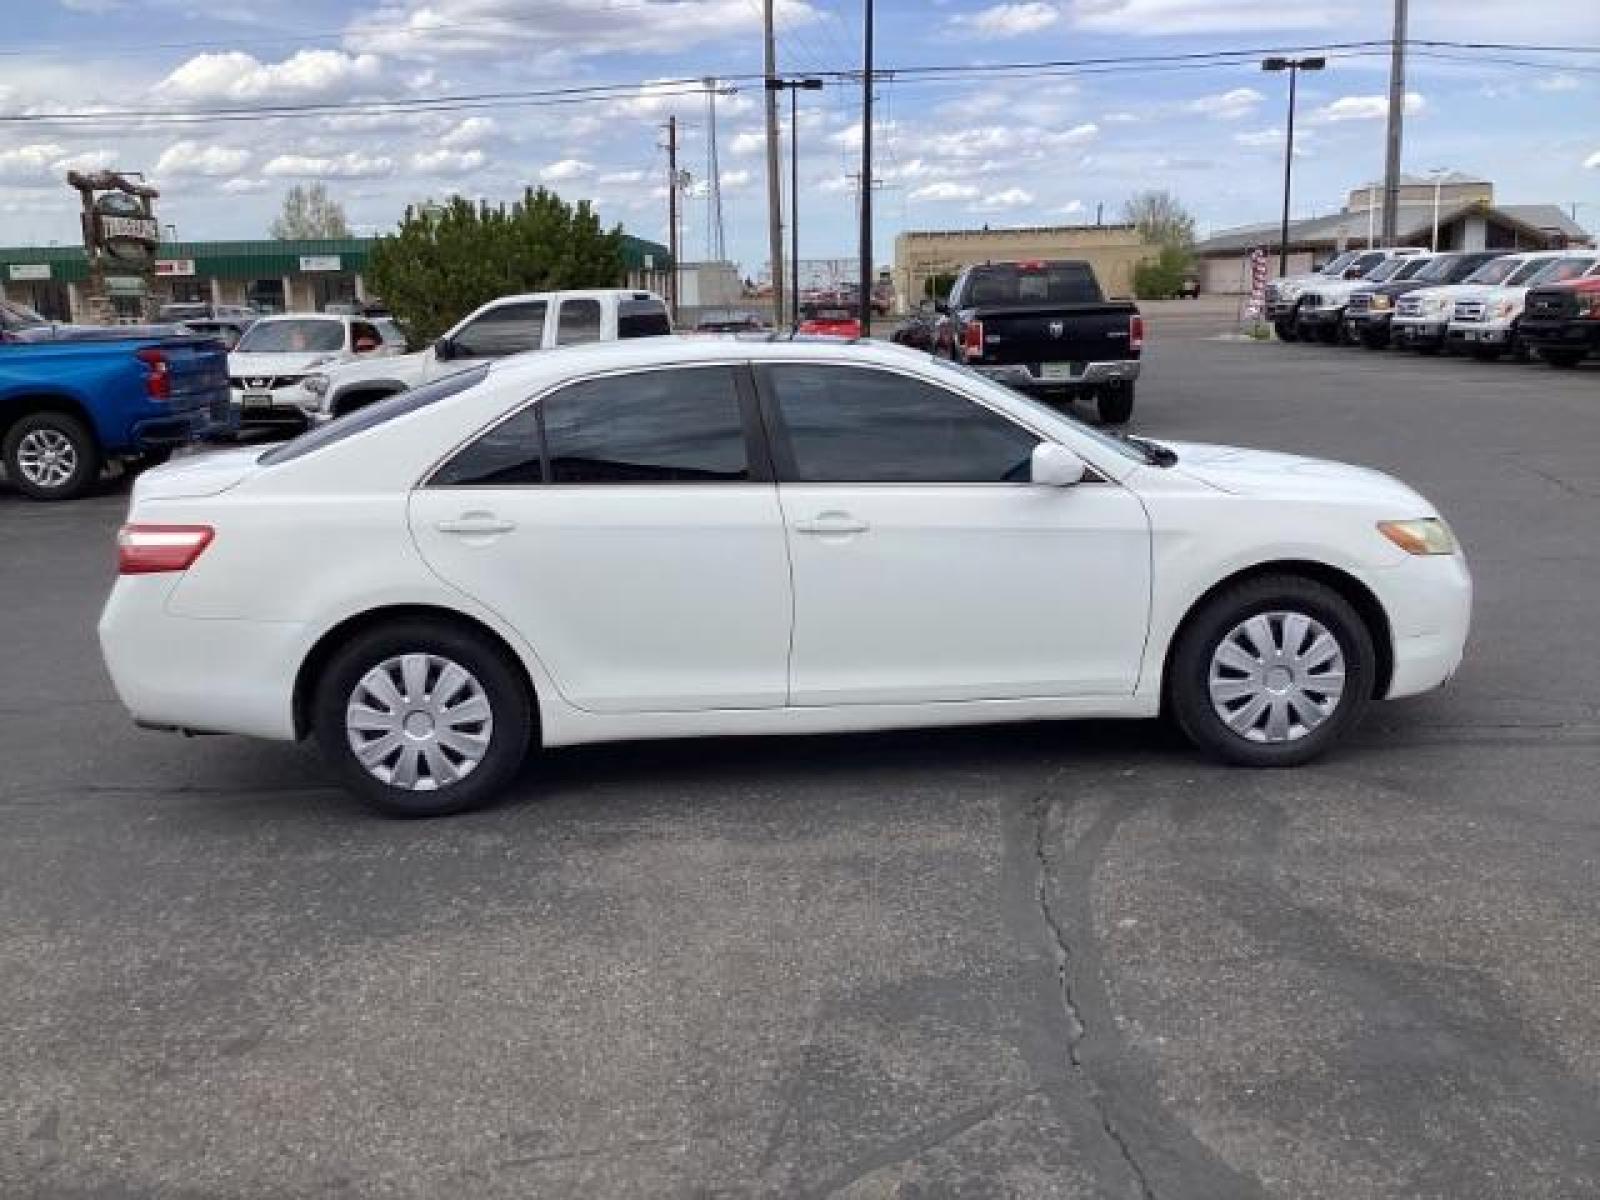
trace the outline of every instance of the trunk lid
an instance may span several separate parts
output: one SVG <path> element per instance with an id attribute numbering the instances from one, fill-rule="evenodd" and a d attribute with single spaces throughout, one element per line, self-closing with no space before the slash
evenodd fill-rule
<path id="1" fill-rule="evenodd" d="M 211 496 L 226 491 L 260 470 L 257 461 L 264 451 L 264 447 L 252 446 L 198 452 L 175 458 L 169 463 L 145 472 L 136 479 L 132 493 L 130 511 L 134 511 L 141 502 Z"/>

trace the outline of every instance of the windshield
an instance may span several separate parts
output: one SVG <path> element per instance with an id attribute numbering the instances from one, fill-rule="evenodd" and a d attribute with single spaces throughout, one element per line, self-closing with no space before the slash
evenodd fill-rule
<path id="1" fill-rule="evenodd" d="M 1090 425 L 1075 415 L 1063 409 L 1052 408 L 1024 393 L 993 380 L 973 368 L 930 354 L 925 361 L 934 365 L 939 369 L 960 375 L 963 383 L 985 390 L 1002 390 L 1011 402 L 1020 400 L 1043 419 L 1045 423 L 1065 421 L 1071 424 L 1076 432 L 1083 434 L 1099 445 L 1125 458 L 1145 464 L 1155 461 L 1155 456 L 1130 440 Z"/>
<path id="2" fill-rule="evenodd" d="M 7 328 L 20 328 L 47 325 L 47 321 L 35 311 L 23 305 L 0 299 L 0 324 Z"/>
<path id="3" fill-rule="evenodd" d="M 1437 283 L 1446 281 L 1459 258 L 1453 255 L 1442 255 L 1429 261 L 1414 277 L 1418 281 L 1430 283 Z"/>
<path id="4" fill-rule="evenodd" d="M 1419 278 L 1431 263 L 1433 259 L 1427 256 L 1420 256 L 1399 260 L 1403 265 L 1393 278 L 1398 281 Z"/>
<path id="5" fill-rule="evenodd" d="M 1492 261 L 1481 267 L 1466 279 L 1464 283 L 1498 285 L 1504 283 L 1517 281 L 1510 278 L 1514 272 L 1519 273 L 1530 265 L 1527 260 L 1513 257 L 1503 257 Z"/>
<path id="6" fill-rule="evenodd" d="M 340 321 L 321 319 L 291 319 L 257 322 L 242 338 L 237 348 L 241 353 L 324 353 L 341 351 L 344 346 L 344 324 Z"/>
<path id="7" fill-rule="evenodd" d="M 1532 285 L 1561 282 L 1582 277 L 1595 265 L 1596 260 L 1592 257 L 1567 257 L 1544 262 L 1540 270 L 1529 278 L 1528 282 Z"/>
<path id="8" fill-rule="evenodd" d="M 1394 278 L 1399 275 L 1403 268 L 1415 262 L 1411 259 L 1394 258 L 1384 262 L 1369 273 L 1365 278 L 1369 282 L 1383 282 Z"/>

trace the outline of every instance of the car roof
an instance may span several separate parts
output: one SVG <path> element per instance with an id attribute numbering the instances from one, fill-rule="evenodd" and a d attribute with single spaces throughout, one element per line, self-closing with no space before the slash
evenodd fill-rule
<path id="1" fill-rule="evenodd" d="M 273 314 L 258 318 L 256 324 L 276 323 L 294 320 L 316 320 L 346 323 L 356 320 L 370 321 L 370 318 L 362 318 L 344 314 L 320 313 L 313 312 L 309 313 L 295 313 Z"/>

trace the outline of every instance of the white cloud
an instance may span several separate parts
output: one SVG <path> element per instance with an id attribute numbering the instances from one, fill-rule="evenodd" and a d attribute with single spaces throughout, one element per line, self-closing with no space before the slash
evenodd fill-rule
<path id="1" fill-rule="evenodd" d="M 646 174 L 643 170 L 634 169 L 607 173 L 599 175 L 597 182 L 602 185 L 626 185 L 637 184 L 644 181 Z"/>
<path id="2" fill-rule="evenodd" d="M 1065 216 L 1072 216 L 1081 214 L 1086 211 L 1085 205 L 1080 200 L 1073 200 L 1049 210 L 1052 215 Z"/>
<path id="3" fill-rule="evenodd" d="M 483 166 L 486 160 L 484 152 L 478 148 L 461 151 L 442 146 L 436 149 L 419 151 L 411 156 L 410 165 L 413 170 L 425 173 L 449 173 L 473 171 Z"/>
<path id="4" fill-rule="evenodd" d="M 1236 120 L 1252 115 L 1265 98 L 1261 92 L 1249 87 L 1241 87 L 1219 94 L 1201 97 L 1187 103 L 1184 108 L 1189 112 L 1229 121 Z"/>
<path id="5" fill-rule="evenodd" d="M 395 164 L 392 158 L 385 156 L 370 156 L 353 151 L 337 156 L 281 155 L 273 158 L 261 169 L 264 176 L 279 178 L 374 178 L 387 176 L 393 173 Z"/>
<path id="6" fill-rule="evenodd" d="M 530 56 L 567 57 L 613 53 L 642 54 L 682 52 L 701 43 L 721 41 L 747 46 L 761 28 L 761 7 L 744 0 L 665 0 L 614 6 L 590 0 L 447 0 L 399 0 L 370 7 L 367 15 L 352 21 L 345 30 L 346 46 L 383 55 L 430 61 L 447 57 L 515 59 L 527 67 Z M 820 21 L 818 8 L 806 0 L 776 0 L 775 15 L 780 32 Z"/>
<path id="7" fill-rule="evenodd" d="M 263 63 L 244 52 L 203 53 L 187 61 L 160 81 L 153 91 L 159 98 L 180 101 L 322 99 L 345 96 L 378 82 L 382 73 L 381 59 L 371 54 L 350 55 L 338 50 L 302 50 L 280 63 Z"/>
<path id="8" fill-rule="evenodd" d="M 1534 87 L 1539 91 L 1548 93 L 1571 92 L 1581 90 L 1582 84 L 1580 80 L 1574 76 L 1566 73 L 1558 73 L 1551 76 L 1541 78 L 1534 83 Z"/>
<path id="9" fill-rule="evenodd" d="M 942 181 L 928 184 L 912 191 L 907 198 L 913 201 L 932 200 L 964 200 L 977 198 L 981 192 L 977 186 L 946 181 Z"/>
<path id="10" fill-rule="evenodd" d="M 58 183 L 65 187 L 65 173 L 71 170 L 92 171 L 109 166 L 115 156 L 110 151 L 96 150 L 73 153 L 63 146 L 53 143 L 33 143 L 0 151 L 0 183 L 31 184 Z"/>
<path id="11" fill-rule="evenodd" d="M 1108 124 L 1130 124 L 1139 123 L 1142 119 L 1138 114 L 1125 111 L 1118 111 L 1102 115 L 1101 122 Z"/>
<path id="12" fill-rule="evenodd" d="M 1312 119 L 1326 123 L 1367 120 L 1382 120 L 1387 118 L 1389 110 L 1389 100 L 1386 94 L 1342 97 L 1315 111 Z M 1407 92 L 1403 107 L 1404 116 L 1419 115 L 1426 107 L 1424 98 L 1419 93 Z"/>
<path id="13" fill-rule="evenodd" d="M 744 157 L 763 153 L 765 146 L 765 132 L 760 130 L 742 130 L 734 135 L 729 144 L 731 153 L 736 156 Z"/>
<path id="14" fill-rule="evenodd" d="M 110 12 L 121 7 L 123 0 L 58 0 L 62 7 L 72 11 L 76 11 L 99 15 Z"/>
<path id="15" fill-rule="evenodd" d="M 548 182 L 557 182 L 581 178 L 592 174 L 594 170 L 593 164 L 574 158 L 568 158 L 551 163 L 541 168 L 538 173 L 541 181 Z"/>
<path id="16" fill-rule="evenodd" d="M 1264 4 L 1257 0 L 1073 0 L 1068 15 L 1074 25 L 1088 30 L 1150 36 L 1224 32 L 1237 30 L 1326 28 L 1345 18 L 1338 6 L 1282 3 Z"/>
<path id="17" fill-rule="evenodd" d="M 158 180 L 200 176 L 211 177 L 236 175 L 249 161 L 250 153 L 240 148 L 215 145 L 207 145 L 191 140 L 181 140 L 170 145 L 163 151 L 153 170 L 154 177 Z"/>
<path id="18" fill-rule="evenodd" d="M 1285 136 L 1283 129 L 1272 127 L 1260 130 L 1236 133 L 1233 140 L 1240 145 L 1253 148 L 1277 146 L 1282 144 Z"/>
<path id="19" fill-rule="evenodd" d="M 1600 151 L 1597 151 L 1585 160 L 1583 165 L 1587 169 L 1600 169 Z"/>
<path id="20" fill-rule="evenodd" d="M 243 177 L 226 180 L 219 189 L 224 193 L 232 195 L 253 194 L 267 191 L 274 186 L 269 180 Z"/>
<path id="21" fill-rule="evenodd" d="M 978 158 L 1010 150 L 1017 145 L 1018 135 L 1012 127 L 995 125 L 991 126 L 958 129 L 936 134 L 927 139 L 925 144 L 929 152 L 940 158 Z"/>
<path id="22" fill-rule="evenodd" d="M 725 190 L 736 190 L 748 186 L 753 182 L 754 176 L 753 171 L 746 169 L 722 170 L 720 177 L 721 186 Z"/>
<path id="23" fill-rule="evenodd" d="M 1057 4 L 1038 2 L 1003 3 L 968 14 L 951 17 L 950 27 L 964 35 L 987 40 L 996 40 L 1022 36 L 1040 31 L 1056 24 L 1062 19 L 1062 14 Z"/>
<path id="24" fill-rule="evenodd" d="M 859 150 L 862 146 L 862 123 L 858 121 L 828 135 L 826 140 L 832 145 L 848 149 Z M 881 144 L 885 140 L 894 136 L 899 127 L 897 122 L 892 121 L 884 122 L 873 121 L 874 145 Z"/>
<path id="25" fill-rule="evenodd" d="M 1028 206 L 1034 203 L 1034 195 L 1021 187 L 1013 187 L 997 192 L 987 194 L 976 204 L 971 207 L 973 212 L 987 212 L 1011 210 Z"/>
<path id="26" fill-rule="evenodd" d="M 1064 131 L 1044 134 L 1040 139 L 1043 144 L 1053 148 L 1083 144 L 1093 140 L 1098 136 L 1099 127 L 1093 122 L 1076 125 Z"/>
<path id="27" fill-rule="evenodd" d="M 475 116 L 467 118 L 441 136 L 438 141 L 442 146 L 459 149 L 479 145 L 498 132 L 498 125 L 494 118 Z"/>

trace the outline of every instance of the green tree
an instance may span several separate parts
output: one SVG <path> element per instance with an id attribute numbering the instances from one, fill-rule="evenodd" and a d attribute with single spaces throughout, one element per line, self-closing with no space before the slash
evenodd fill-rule
<path id="1" fill-rule="evenodd" d="M 295 185 L 286 193 L 279 217 L 274 220 L 270 232 L 273 238 L 279 240 L 312 240 L 349 237 L 349 231 L 342 205 L 329 197 L 323 183 L 314 183 L 307 185 Z"/>
<path id="2" fill-rule="evenodd" d="M 1163 190 L 1147 190 L 1131 196 L 1124 206 L 1124 220 L 1135 226 L 1142 240 L 1152 245 L 1190 247 L 1194 244 L 1195 223 L 1193 218 L 1173 194 Z"/>
<path id="3" fill-rule="evenodd" d="M 1139 263 L 1135 268 L 1133 278 L 1135 298 L 1143 300 L 1171 299 L 1177 296 L 1184 280 L 1192 269 L 1193 255 L 1185 246 L 1167 245 L 1162 247 L 1156 260 Z"/>
<path id="4" fill-rule="evenodd" d="M 620 225 L 606 232 L 587 200 L 571 206 L 551 191 L 529 188 L 518 202 L 493 206 L 454 195 L 447 203 L 409 206 L 396 234 L 380 238 L 369 259 L 367 277 L 416 345 L 432 341 L 474 309 L 495 298 L 509 294 L 560 289 L 619 286 L 625 278 Z"/>

